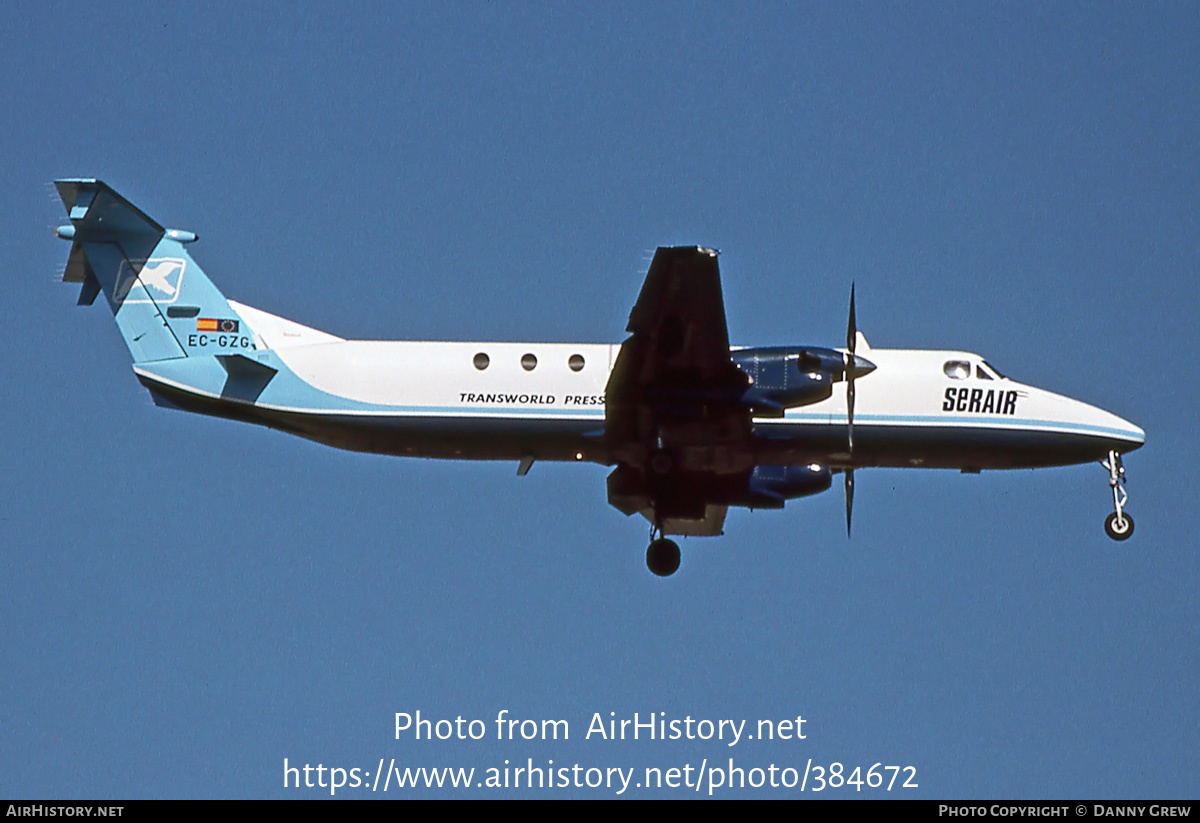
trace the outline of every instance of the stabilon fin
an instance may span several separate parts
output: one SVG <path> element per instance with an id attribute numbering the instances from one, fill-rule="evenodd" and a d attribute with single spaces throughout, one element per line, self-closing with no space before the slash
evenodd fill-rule
<path id="1" fill-rule="evenodd" d="M 253 360 L 241 354 L 235 355 L 218 355 L 216 359 L 229 375 L 221 392 L 222 399 L 231 399 L 253 404 L 262 392 L 279 371 L 275 368 Z"/>

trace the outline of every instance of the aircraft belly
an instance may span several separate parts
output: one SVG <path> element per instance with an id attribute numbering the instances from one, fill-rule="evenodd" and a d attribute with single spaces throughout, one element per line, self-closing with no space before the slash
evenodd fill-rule
<path id="1" fill-rule="evenodd" d="M 855 464 L 860 465 L 970 469 L 1007 469 L 1045 467 L 1077 464 L 1101 459 L 1114 447 L 1111 439 L 1102 435 L 1064 431 L 972 427 L 855 427 Z"/>
<path id="2" fill-rule="evenodd" d="M 526 458 L 548 461 L 577 461 L 606 462 L 602 443 L 587 435 L 597 427 L 589 421 L 553 420 L 526 420 L 507 418 L 482 418 L 460 419 L 376 416 L 369 417 L 332 415 L 318 417 L 273 413 L 279 415 L 269 424 L 338 448 L 401 456 L 479 460 L 519 460 Z"/>
<path id="3" fill-rule="evenodd" d="M 760 438 L 759 463 L 799 464 L 813 462 L 839 468 L 847 466 L 862 467 L 985 469 L 1030 468 L 1069 465 L 1103 459 L 1110 449 L 1127 452 L 1141 445 L 1101 431 L 948 425 L 871 425 L 855 421 L 853 457 L 847 453 L 847 427 L 844 423 L 810 424 L 756 422 L 755 431 Z"/>

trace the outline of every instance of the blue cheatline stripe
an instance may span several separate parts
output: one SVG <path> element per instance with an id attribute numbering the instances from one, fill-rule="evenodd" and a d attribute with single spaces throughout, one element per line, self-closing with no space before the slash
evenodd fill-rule
<path id="1" fill-rule="evenodd" d="M 534 418 L 541 416 L 555 418 L 604 419 L 603 407 L 592 409 L 541 409 L 520 407 L 472 408 L 437 406 L 384 406 L 373 404 L 377 408 L 328 407 L 292 406 L 259 402 L 254 406 L 264 410 L 313 415 L 329 415 L 333 414 L 375 417 L 398 416 L 430 416 Z M 217 400 L 223 400 L 222 395 L 155 374 L 147 370 L 135 367 L 135 372 L 154 381 L 192 394 Z"/>
<path id="2" fill-rule="evenodd" d="M 528 419 L 605 419 L 604 407 L 588 409 L 557 409 L 517 407 L 471 408 L 429 405 L 383 406 L 371 409 L 302 407 L 257 402 L 256 407 L 266 410 L 309 415 L 345 415 L 371 417 L 393 416 Z M 1037 420 L 1018 420 L 1005 418 L 862 414 L 855 417 L 855 425 L 915 425 L 936 428 L 981 427 L 1014 431 L 1064 431 L 1101 437 L 1112 436 L 1144 442 L 1144 436 L 1127 430 L 1061 421 Z M 767 424 L 839 426 L 846 424 L 844 416 L 833 413 L 798 413 L 788 411 L 784 418 L 757 418 L 756 422 Z M 219 400 L 221 395 L 168 379 L 136 367 L 136 372 L 156 381 L 190 393 Z"/>
<path id="3" fill-rule="evenodd" d="M 856 414 L 854 423 L 908 424 L 944 427 L 961 425 L 1018 430 L 1039 429 L 1065 430 L 1100 435 L 1112 435 L 1141 440 L 1143 436 L 1130 430 L 1096 426 L 1065 421 L 1033 420 L 992 417 L 959 417 L 949 418 L 939 416 Z M 832 414 L 788 413 L 786 419 L 801 422 L 839 423 L 843 420 L 831 420 Z"/>

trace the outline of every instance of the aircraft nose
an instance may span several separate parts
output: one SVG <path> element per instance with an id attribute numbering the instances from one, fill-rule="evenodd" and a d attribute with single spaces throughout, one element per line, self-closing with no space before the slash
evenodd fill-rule
<path id="1" fill-rule="evenodd" d="M 1145 431 L 1138 426 L 1107 411 L 1090 406 L 1095 412 L 1096 422 L 1102 429 L 1110 440 L 1114 441 L 1112 445 L 1118 451 L 1124 453 L 1140 448 L 1145 442 Z"/>
<path id="2" fill-rule="evenodd" d="M 1130 445 L 1126 447 L 1126 451 L 1131 451 L 1142 446 L 1145 442 L 1145 433 L 1143 429 L 1127 421 L 1120 418 L 1116 418 L 1119 422 L 1127 431 L 1123 438 L 1127 440 Z"/>
<path id="3" fill-rule="evenodd" d="M 1046 420 L 1059 420 L 1066 430 L 1081 436 L 1088 444 L 1087 449 L 1101 450 L 1101 455 L 1109 451 L 1116 451 L 1123 454 L 1140 448 L 1145 442 L 1145 432 L 1138 426 L 1104 409 L 1081 401 L 1047 392 L 1030 389 L 1031 399 L 1044 401 L 1045 405 L 1035 404 L 1036 414 L 1045 416 Z"/>

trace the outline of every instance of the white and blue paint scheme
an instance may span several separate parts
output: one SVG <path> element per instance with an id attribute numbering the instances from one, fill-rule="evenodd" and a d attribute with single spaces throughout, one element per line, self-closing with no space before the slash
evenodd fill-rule
<path id="1" fill-rule="evenodd" d="M 1121 455 L 1145 443 L 1142 429 L 1106 411 L 1005 377 L 972 352 L 872 349 L 856 327 L 852 289 L 846 348 L 791 346 L 740 349 L 728 343 L 716 252 L 699 246 L 658 249 L 621 344 L 383 341 L 347 340 L 226 299 L 186 251 L 196 234 L 162 227 L 99 180 L 74 179 L 55 182 L 71 220 L 56 231 L 73 245 L 63 280 L 81 284 L 79 304 L 90 304 L 103 292 L 133 358 L 136 375 L 160 405 L 260 424 L 344 449 L 429 458 L 513 460 L 523 475 L 536 460 L 587 461 L 615 467 L 608 480 L 609 501 L 626 514 L 641 513 L 652 523 L 647 563 L 656 574 L 669 575 L 679 567 L 679 547 L 664 535 L 720 535 L 728 506 L 781 509 L 788 500 L 827 490 L 834 474 L 843 474 L 849 531 L 854 469 L 869 467 L 951 468 L 967 472 L 1104 462 L 1115 505 L 1105 528 L 1118 541 L 1131 535 Z"/>

